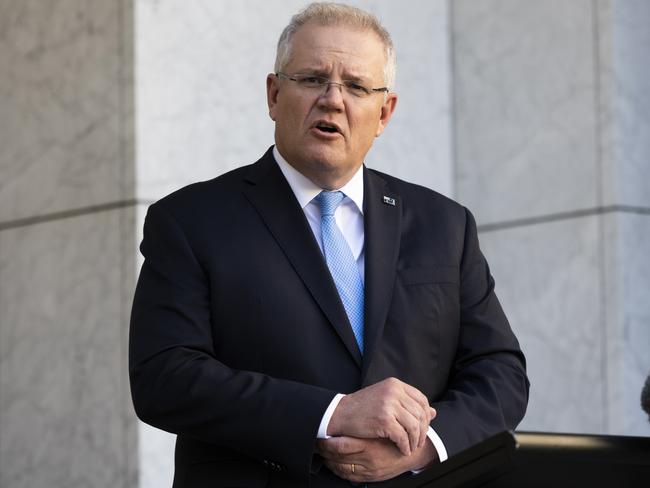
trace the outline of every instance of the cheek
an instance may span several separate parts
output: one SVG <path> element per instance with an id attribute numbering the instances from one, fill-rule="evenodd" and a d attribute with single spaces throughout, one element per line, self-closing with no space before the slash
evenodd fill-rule
<path id="1" fill-rule="evenodd" d="M 356 126 L 356 131 L 357 139 L 358 143 L 365 147 L 371 145 L 373 141 L 376 136 L 378 128 L 378 118 L 374 116 L 367 116 L 363 118 L 358 120 Z"/>
<path id="2" fill-rule="evenodd" d="M 302 126 L 309 112 L 309 108 L 304 104 L 297 103 L 293 103 L 293 104 L 285 106 L 283 110 L 283 117 L 286 127 L 292 127 L 297 130 Z"/>
<path id="3" fill-rule="evenodd" d="M 290 137 L 295 130 L 296 124 L 296 118 L 295 111 L 291 109 L 291 107 L 286 106 L 278 107 L 278 109 L 276 112 L 276 125 L 285 133 L 285 137 Z"/>

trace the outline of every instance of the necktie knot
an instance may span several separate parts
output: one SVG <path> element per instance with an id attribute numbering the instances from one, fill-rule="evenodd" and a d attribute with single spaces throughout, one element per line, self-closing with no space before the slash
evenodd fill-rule
<path id="1" fill-rule="evenodd" d="M 344 198 L 346 196 L 340 191 L 322 191 L 317 197 L 319 203 L 322 216 L 332 216 Z"/>

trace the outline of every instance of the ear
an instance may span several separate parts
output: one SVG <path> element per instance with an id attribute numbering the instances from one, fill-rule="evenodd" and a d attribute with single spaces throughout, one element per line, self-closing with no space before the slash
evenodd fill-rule
<path id="1" fill-rule="evenodd" d="M 396 93 L 390 92 L 386 94 L 385 99 L 381 107 L 381 112 L 376 134 L 376 137 L 379 137 L 384 130 L 386 126 L 391 118 L 394 111 L 396 107 L 398 97 Z"/>
<path id="2" fill-rule="evenodd" d="M 278 92 L 279 94 L 278 77 L 274 74 L 271 73 L 267 75 L 266 82 L 267 101 L 269 112 L 269 116 L 274 122 L 276 118 L 275 113 L 276 111 Z"/>

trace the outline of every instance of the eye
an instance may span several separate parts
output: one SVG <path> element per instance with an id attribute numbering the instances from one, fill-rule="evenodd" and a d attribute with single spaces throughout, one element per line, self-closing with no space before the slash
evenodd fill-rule
<path id="1" fill-rule="evenodd" d="M 308 87 L 318 87 L 322 86 L 328 82 L 327 78 L 321 77 L 319 76 L 303 75 L 296 78 L 298 83 L 303 86 Z"/>
<path id="2" fill-rule="evenodd" d="M 365 96 L 370 94 L 369 90 L 363 86 L 355 82 L 351 81 L 344 81 L 345 85 L 348 91 L 353 94 L 357 96 Z"/>

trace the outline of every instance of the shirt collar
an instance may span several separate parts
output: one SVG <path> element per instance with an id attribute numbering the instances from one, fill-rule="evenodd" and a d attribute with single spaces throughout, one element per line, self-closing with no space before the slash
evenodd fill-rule
<path id="1" fill-rule="evenodd" d="M 304 209 L 323 189 L 321 188 L 297 170 L 286 161 L 278 151 L 276 145 L 273 148 L 273 155 L 280 169 L 295 195 L 302 209 Z M 363 197 L 364 193 L 363 178 L 363 164 L 355 173 L 348 183 L 338 190 L 342 192 L 355 204 L 361 214 L 363 214 Z"/>

